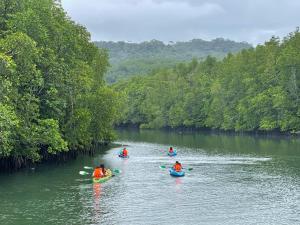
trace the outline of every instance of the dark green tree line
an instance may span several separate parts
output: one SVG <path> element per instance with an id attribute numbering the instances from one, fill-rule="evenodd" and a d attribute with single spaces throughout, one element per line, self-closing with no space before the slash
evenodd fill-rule
<path id="1" fill-rule="evenodd" d="M 282 40 L 274 37 L 263 45 L 244 50 L 234 55 L 229 53 L 221 62 L 210 56 L 200 63 L 196 59 L 189 63 L 181 63 L 171 69 L 160 70 L 149 76 L 119 82 L 113 86 L 117 90 L 123 90 L 125 101 L 123 113 L 118 125 L 136 125 L 143 128 L 182 127 L 205 128 L 215 128 L 224 130 L 247 131 L 261 130 L 266 131 L 276 130 L 287 132 L 300 131 L 300 109 L 299 96 L 300 74 L 300 34 L 298 29 Z"/>

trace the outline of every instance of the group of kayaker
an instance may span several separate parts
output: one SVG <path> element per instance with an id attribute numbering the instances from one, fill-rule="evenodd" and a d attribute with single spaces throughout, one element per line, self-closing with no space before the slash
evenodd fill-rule
<path id="1" fill-rule="evenodd" d="M 101 166 L 97 166 L 94 170 L 93 174 L 93 178 L 99 179 L 104 177 L 108 175 L 106 170 L 104 164 L 99 165 Z M 128 150 L 125 148 L 124 147 L 122 151 L 121 149 L 119 156 L 126 157 L 124 158 L 128 157 Z"/>
<path id="2" fill-rule="evenodd" d="M 172 168 L 177 172 L 180 172 L 182 169 L 182 167 L 181 163 L 180 163 L 177 161 L 176 161 Z M 170 147 L 169 149 L 169 153 L 168 151 L 169 155 L 171 155 L 175 153 L 175 152 L 173 148 L 174 147 Z"/>
<path id="3" fill-rule="evenodd" d="M 93 176 L 94 178 L 99 179 L 104 177 L 107 176 L 107 170 L 105 168 L 104 164 L 100 164 L 102 165 L 98 166 L 94 169 Z M 182 170 L 182 166 L 180 162 L 176 161 L 172 168 L 177 172 L 181 172 Z M 119 156 L 122 157 L 127 158 L 128 156 L 128 150 L 126 148 L 122 148 L 124 149 L 120 151 Z M 169 154 L 174 154 L 175 152 L 172 146 L 171 148 L 170 146 L 169 150 Z"/>

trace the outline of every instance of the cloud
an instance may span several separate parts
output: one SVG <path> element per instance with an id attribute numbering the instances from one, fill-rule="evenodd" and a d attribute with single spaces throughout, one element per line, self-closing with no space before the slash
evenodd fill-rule
<path id="1" fill-rule="evenodd" d="M 300 15 L 298 12 L 300 8 L 300 1 L 296 0 L 277 0 L 275 5 L 274 0 L 162 0 L 62 0 L 63 7 L 74 20 L 87 27 L 92 34 L 93 40 L 125 40 L 137 42 L 147 40 L 156 39 L 167 41 L 189 40 L 194 38 L 211 39 L 218 37 L 224 37 L 239 41 L 247 41 L 255 44 L 263 42 L 268 39 L 273 35 L 283 36 L 292 31 L 299 25 Z"/>

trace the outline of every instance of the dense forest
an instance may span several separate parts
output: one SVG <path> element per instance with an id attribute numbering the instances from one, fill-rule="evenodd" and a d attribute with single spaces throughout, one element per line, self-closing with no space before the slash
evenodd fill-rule
<path id="1" fill-rule="evenodd" d="M 112 125 L 117 112 L 117 94 L 110 88 L 105 85 L 103 78 L 108 66 L 108 57 L 105 50 L 99 50 L 90 40 L 90 35 L 85 28 L 72 22 L 62 8 L 59 1 L 49 0 L 0 0 L 0 169 L 19 168 L 30 162 L 35 162 L 71 150 L 75 150 L 112 140 Z"/>
<path id="2" fill-rule="evenodd" d="M 160 68 L 170 68 L 181 62 L 187 62 L 195 58 L 199 60 L 205 59 L 209 55 L 221 59 L 229 53 L 237 53 L 243 49 L 247 49 L 253 47 L 247 43 L 240 43 L 228 40 L 224 40 L 222 37 L 211 41 L 207 41 L 199 39 L 194 39 L 188 42 L 180 42 L 165 44 L 161 41 L 155 40 L 139 43 L 117 42 L 95 42 L 95 44 L 101 48 L 107 49 L 109 53 L 111 67 L 106 78 L 108 82 L 112 83 L 121 79 L 136 75 L 145 75 Z"/>
<path id="3" fill-rule="evenodd" d="M 175 128 L 179 127 L 200 128 L 213 128 L 225 130 L 244 131 L 269 131 L 298 132 L 300 128 L 300 104 L 299 100 L 300 70 L 300 34 L 298 29 L 281 40 L 274 37 L 263 45 L 259 45 L 255 48 L 246 49 L 236 54 L 229 54 L 222 60 L 218 60 L 214 57 L 209 56 L 205 60 L 200 62 L 195 59 L 188 63 L 180 63 L 170 69 L 162 69 L 144 77 L 135 77 L 129 80 L 121 81 L 114 85 L 115 90 L 120 92 L 123 97 L 122 116 L 117 125 L 134 125 L 143 128 Z"/>

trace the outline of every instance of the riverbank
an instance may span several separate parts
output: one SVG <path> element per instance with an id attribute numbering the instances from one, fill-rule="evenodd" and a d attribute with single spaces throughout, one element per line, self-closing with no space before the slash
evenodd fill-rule
<path id="1" fill-rule="evenodd" d="M 41 159 L 38 161 L 34 162 L 31 160 L 21 156 L 17 157 L 14 157 L 0 158 L 0 173 L 15 172 L 22 169 L 27 168 L 34 168 L 42 164 L 56 164 L 65 163 L 69 161 L 75 160 L 80 156 L 87 155 L 93 157 L 96 153 L 100 153 L 118 145 L 111 143 L 101 143 L 103 144 L 99 144 L 92 147 L 77 149 L 70 150 L 66 152 L 62 152 L 55 154 L 50 154 L 46 151 L 41 151 Z"/>

